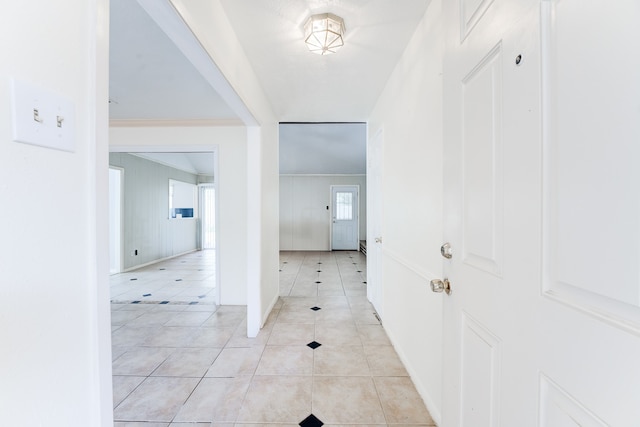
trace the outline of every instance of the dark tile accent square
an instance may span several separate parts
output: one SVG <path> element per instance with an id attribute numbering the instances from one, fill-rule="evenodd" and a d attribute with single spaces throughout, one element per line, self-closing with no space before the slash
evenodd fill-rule
<path id="1" fill-rule="evenodd" d="M 174 281 L 178 282 L 182 281 L 182 279 L 177 279 Z"/>
<path id="2" fill-rule="evenodd" d="M 320 265 L 323 263 L 321 262 L 316 263 L 319 265 Z"/>
<path id="3" fill-rule="evenodd" d="M 139 279 L 135 278 L 131 278 L 130 281 L 136 281 Z"/>
<path id="4" fill-rule="evenodd" d="M 309 309 L 312 309 L 310 310 L 316 311 L 321 310 L 321 308 L 316 306 L 313 307 Z"/>
<path id="5" fill-rule="evenodd" d="M 319 419 L 312 414 L 306 418 L 298 424 L 302 427 L 320 427 L 324 425 L 324 423 Z"/>
<path id="6" fill-rule="evenodd" d="M 136 300 L 138 301 L 132 301 L 131 304 L 138 304 L 142 301 Z"/>
<path id="7" fill-rule="evenodd" d="M 170 302 L 168 301 L 162 301 L 158 304 L 167 304 Z"/>
<path id="8" fill-rule="evenodd" d="M 314 282 L 317 284 L 321 284 L 323 282 L 319 281 Z"/>
<path id="9" fill-rule="evenodd" d="M 147 294 L 143 294 L 143 297 L 148 297 L 152 295 L 153 294 L 148 293 Z"/>
<path id="10" fill-rule="evenodd" d="M 364 281 L 361 283 L 366 284 L 367 284 L 367 281 Z"/>
<path id="11" fill-rule="evenodd" d="M 288 262 L 283 262 L 283 264 L 288 264 Z"/>
<path id="12" fill-rule="evenodd" d="M 358 274 L 359 273 L 363 272 L 361 270 L 357 270 Z"/>
<path id="13" fill-rule="evenodd" d="M 320 271 L 322 270 L 317 270 L 318 273 L 322 272 Z"/>
<path id="14" fill-rule="evenodd" d="M 166 270 L 166 268 L 159 268 L 159 270 Z"/>
<path id="15" fill-rule="evenodd" d="M 322 344 L 319 343 L 315 341 L 313 341 L 309 343 L 308 342 L 307 346 L 314 350 L 322 345 Z"/>
<path id="16" fill-rule="evenodd" d="M 190 304 L 188 305 L 195 305 L 199 303 L 198 301 L 193 301 L 188 303 Z"/>

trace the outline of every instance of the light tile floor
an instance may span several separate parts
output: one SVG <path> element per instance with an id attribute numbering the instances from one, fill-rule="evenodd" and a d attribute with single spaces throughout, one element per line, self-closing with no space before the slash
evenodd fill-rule
<path id="1" fill-rule="evenodd" d="M 115 427 L 208 427 L 219 426 L 256 427 L 260 424 L 313 427 L 321 425 L 430 426 L 434 424 L 366 298 L 366 258 L 359 252 L 281 252 L 280 279 L 281 296 L 264 327 L 255 339 L 246 338 L 246 308 L 242 306 L 218 306 L 213 305 L 214 279 L 213 252 L 198 252 L 128 273 L 112 276 L 113 371 Z"/>

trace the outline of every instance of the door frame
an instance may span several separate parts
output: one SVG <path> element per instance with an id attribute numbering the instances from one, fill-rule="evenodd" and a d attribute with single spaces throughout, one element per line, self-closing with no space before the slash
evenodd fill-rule
<path id="1" fill-rule="evenodd" d="M 356 231 L 357 235 L 356 240 L 356 251 L 359 250 L 360 234 L 360 185 L 356 184 L 343 184 L 339 185 L 330 185 L 330 201 L 329 208 L 330 206 L 329 227 L 329 250 L 333 252 L 333 220 L 334 206 L 333 193 L 334 189 L 344 188 L 345 189 L 355 189 L 356 193 L 356 197 L 357 205 L 355 209 L 356 219 Z"/>

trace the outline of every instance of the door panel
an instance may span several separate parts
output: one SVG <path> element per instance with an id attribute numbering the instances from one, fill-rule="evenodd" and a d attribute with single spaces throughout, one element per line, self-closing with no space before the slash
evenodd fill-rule
<path id="1" fill-rule="evenodd" d="M 462 41 L 470 34 L 474 27 L 480 20 L 484 14 L 494 1 L 492 0 L 461 0 L 460 27 L 460 37 Z"/>
<path id="2" fill-rule="evenodd" d="M 502 64 L 501 45 L 496 45 L 462 81 L 462 94 L 463 182 L 463 254 L 465 263 L 498 276 L 501 274 L 503 213 L 501 124 L 502 120 L 501 101 L 502 80 L 501 69 Z"/>
<path id="3" fill-rule="evenodd" d="M 637 185 L 629 185 L 640 182 L 640 116 L 638 112 L 640 56 L 639 2 L 630 1 L 616 2 L 563 0 L 544 2 L 545 8 L 542 17 L 545 41 L 542 52 L 544 70 L 543 93 L 545 104 L 545 227 L 544 292 L 597 316 L 604 316 L 623 323 L 640 333 L 640 195 Z M 602 31 L 593 31 L 604 8 L 607 12 L 607 22 L 615 23 L 615 27 Z M 588 102 L 575 102 L 582 97 L 586 88 L 589 92 Z"/>
<path id="4" fill-rule="evenodd" d="M 608 424 L 605 423 L 579 403 L 576 399 L 561 388 L 546 376 L 541 375 L 540 380 L 540 403 L 541 407 L 540 422 L 540 427 L 604 427 Z"/>
<path id="5" fill-rule="evenodd" d="M 545 343 L 547 351 L 541 356 L 540 371 L 544 378 L 542 390 L 568 403 L 556 410 L 556 414 L 572 418 L 585 425 L 637 426 L 640 418 L 640 409 L 637 404 L 640 393 L 640 311 L 639 307 L 640 225 L 640 110 L 639 106 L 640 92 L 640 3 L 633 0 L 610 2 L 599 0 L 542 1 L 541 26 L 543 157 L 543 215 L 541 292 L 544 298 L 541 305 L 540 342 Z"/>
<path id="6" fill-rule="evenodd" d="M 500 381 L 499 377 L 500 367 L 500 343 L 498 338 L 466 313 L 463 313 L 462 348 L 461 402 L 462 414 L 461 425 L 466 427 L 485 426 L 497 426 Z"/>

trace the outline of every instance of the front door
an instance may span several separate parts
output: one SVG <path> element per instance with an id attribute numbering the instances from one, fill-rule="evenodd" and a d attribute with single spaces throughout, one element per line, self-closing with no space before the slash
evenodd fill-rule
<path id="1" fill-rule="evenodd" d="M 445 227 L 444 270 L 451 289 L 444 302 L 444 352 L 443 426 L 640 426 L 640 157 L 640 7 L 636 0 L 558 0 L 492 0 L 444 2 L 447 39 L 444 70 L 445 192 Z M 445 281 L 433 284 L 436 291 L 447 287 Z"/>
<path id="2" fill-rule="evenodd" d="M 332 232 L 332 250 L 358 250 L 359 246 L 359 222 L 358 215 L 359 211 L 358 186 L 331 186 L 332 198 L 332 222 L 331 226 Z"/>

